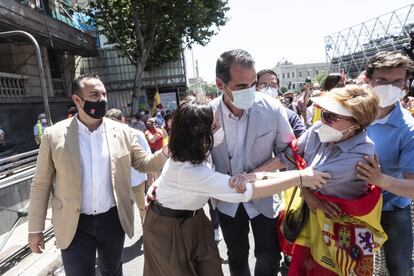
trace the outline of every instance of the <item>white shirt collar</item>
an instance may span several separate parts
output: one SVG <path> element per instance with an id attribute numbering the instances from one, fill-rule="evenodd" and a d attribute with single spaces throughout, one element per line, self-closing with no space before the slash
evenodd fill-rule
<path id="1" fill-rule="evenodd" d="M 94 131 L 93 132 L 89 131 L 88 127 L 81 122 L 78 117 L 78 115 L 77 114 L 76 119 L 78 124 L 78 128 L 80 132 L 85 133 L 89 135 L 96 131 L 97 133 L 101 133 L 105 132 L 105 130 L 104 119 L 98 128 Z"/>

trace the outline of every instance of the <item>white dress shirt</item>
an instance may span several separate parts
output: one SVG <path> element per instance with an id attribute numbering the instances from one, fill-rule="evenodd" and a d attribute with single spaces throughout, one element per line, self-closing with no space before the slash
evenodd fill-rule
<path id="1" fill-rule="evenodd" d="M 246 202 L 250 200 L 253 192 L 253 188 L 251 183 L 247 183 L 247 190 L 243 193 L 238 193 L 229 186 L 229 180 L 230 176 L 212 170 L 211 166 L 207 161 L 199 165 L 194 165 L 189 162 L 183 162 L 175 161 L 170 158 L 165 163 L 161 176 L 154 182 L 157 186 L 157 200 L 162 206 L 177 210 L 196 210 L 202 208 L 207 202 L 209 198 L 213 198 L 224 201 L 237 203 L 238 202 Z"/>
<path id="2" fill-rule="evenodd" d="M 138 186 L 147 180 L 147 174 L 139 172 L 135 168 L 131 168 L 131 186 Z M 149 145 L 145 137 L 145 135 L 142 131 L 132 128 L 133 132 L 135 133 L 137 137 L 138 143 L 147 153 L 151 154 L 151 150 Z"/>
<path id="3" fill-rule="evenodd" d="M 115 202 L 111 180 L 111 174 L 109 146 L 106 135 L 105 123 L 103 122 L 98 129 L 92 132 L 77 118 L 78 128 L 78 133 L 80 153 L 82 185 L 81 204 L 81 213 L 83 214 L 94 215 L 107 212 L 111 207 L 115 206 Z"/>

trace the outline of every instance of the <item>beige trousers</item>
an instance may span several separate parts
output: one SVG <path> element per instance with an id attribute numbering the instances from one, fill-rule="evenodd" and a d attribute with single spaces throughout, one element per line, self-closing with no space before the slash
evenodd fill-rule
<path id="1" fill-rule="evenodd" d="M 137 186 L 133 186 L 132 189 L 133 192 L 135 197 L 135 201 L 137 206 L 139 210 L 141 220 L 141 224 L 143 224 L 145 215 L 145 182 L 144 182 Z"/>
<path id="2" fill-rule="evenodd" d="M 143 227 L 144 255 L 144 276 L 222 276 L 221 260 L 217 246 L 214 240 L 212 223 L 205 215 L 202 209 L 193 217 L 189 218 L 178 218 L 166 217 L 158 214 L 150 207 L 147 212 Z"/>

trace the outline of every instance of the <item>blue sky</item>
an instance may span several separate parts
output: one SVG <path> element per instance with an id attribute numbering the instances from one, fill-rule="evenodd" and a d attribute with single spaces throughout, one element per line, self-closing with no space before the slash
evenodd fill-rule
<path id="1" fill-rule="evenodd" d="M 246 49 L 256 59 L 256 69 L 273 68 L 279 60 L 284 58 L 296 64 L 314 62 L 326 62 L 324 43 L 324 37 L 370 19 L 414 3 L 414 1 L 404 0 L 264 0 L 229 0 L 230 10 L 227 15 L 229 19 L 226 25 L 219 30 L 218 35 L 214 36 L 209 44 L 204 47 L 197 45 L 193 47 L 194 60 L 198 60 L 200 77 L 209 82 L 215 82 L 215 63 L 218 56 L 224 51 L 236 48 Z M 187 77 L 193 77 L 192 58 L 191 52 L 186 50 Z"/>

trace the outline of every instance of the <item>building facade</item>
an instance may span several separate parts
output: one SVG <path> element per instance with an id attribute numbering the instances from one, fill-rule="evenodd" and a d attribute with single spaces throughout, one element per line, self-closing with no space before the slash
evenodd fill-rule
<path id="1" fill-rule="evenodd" d="M 96 36 L 93 31 L 85 30 L 74 18 L 77 13 L 70 9 L 72 0 L 0 0 L 0 124 L 6 135 L 6 142 L 21 147 L 16 151 L 24 151 L 35 147 L 33 135 L 33 127 L 37 120 L 37 116 L 44 111 L 42 96 L 40 76 L 38 70 L 34 46 L 24 37 L 14 37 L 2 38 L 1 33 L 18 30 L 30 33 L 37 41 L 40 47 L 47 93 L 52 117 L 52 121 L 56 122 L 66 117 L 67 107 L 71 104 L 70 93 L 71 81 L 79 70 L 77 66 L 79 61 L 78 57 L 96 56 L 98 53 L 96 45 Z"/>
<path id="2" fill-rule="evenodd" d="M 300 91 L 305 82 L 307 78 L 313 79 L 319 74 L 323 72 L 328 72 L 329 64 L 324 62 L 320 63 L 296 64 L 285 60 L 277 63 L 273 70 L 277 73 L 280 81 L 280 87 L 284 87 L 290 90 L 296 91 Z"/>

